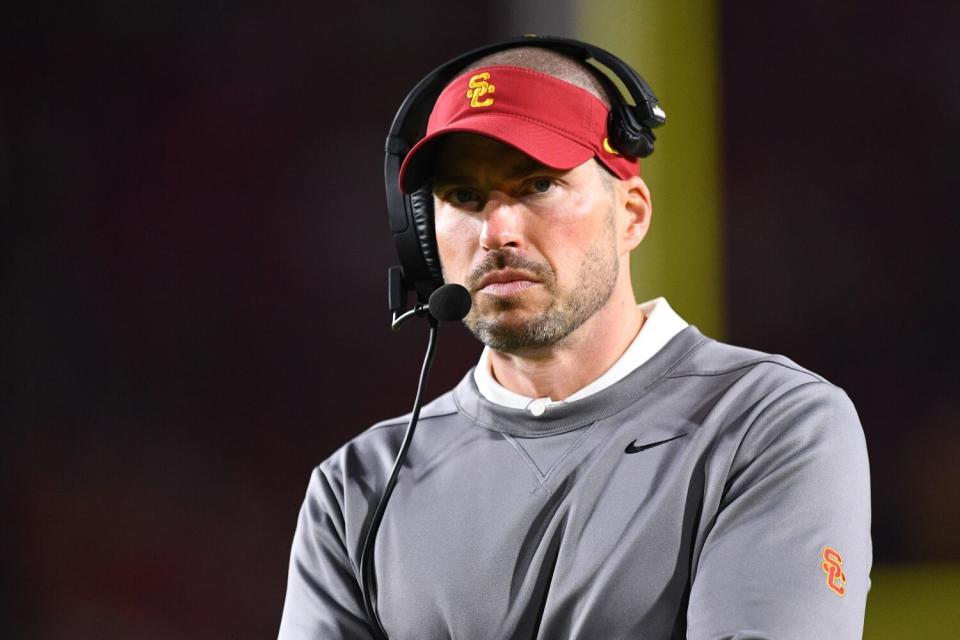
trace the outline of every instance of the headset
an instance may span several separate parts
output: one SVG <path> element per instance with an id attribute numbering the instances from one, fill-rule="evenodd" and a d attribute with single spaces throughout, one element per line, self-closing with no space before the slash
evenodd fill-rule
<path id="1" fill-rule="evenodd" d="M 632 159 L 648 157 L 653 151 L 656 138 L 652 130 L 665 124 L 666 116 L 651 88 L 638 73 L 618 57 L 598 47 L 572 39 L 528 35 L 477 48 L 448 61 L 424 77 L 405 98 L 394 118 L 386 140 L 384 171 L 389 222 L 400 264 L 388 269 L 388 303 L 397 329 L 397 320 L 405 310 L 408 293 L 415 292 L 417 297 L 415 308 L 420 308 L 443 282 L 433 223 L 433 194 L 429 184 L 410 194 L 400 191 L 399 171 L 404 158 L 417 141 L 424 136 L 428 119 L 437 98 L 444 88 L 471 63 L 490 54 L 517 47 L 542 47 L 581 61 L 606 89 L 611 102 L 607 126 L 610 144 L 624 156 Z M 626 96 L 606 73 L 604 68 L 620 81 L 627 91 Z"/>

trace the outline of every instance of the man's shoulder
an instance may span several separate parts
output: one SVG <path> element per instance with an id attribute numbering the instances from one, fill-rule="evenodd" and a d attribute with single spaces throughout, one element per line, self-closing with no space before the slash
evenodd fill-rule
<path id="1" fill-rule="evenodd" d="M 370 469 L 389 469 L 399 449 L 412 412 L 376 422 L 343 444 L 319 465 L 325 471 L 343 470 L 348 467 L 364 467 Z M 458 413 L 451 389 L 425 405 L 421 409 L 417 424 L 418 433 L 429 429 L 432 422 Z"/>
<path id="2" fill-rule="evenodd" d="M 758 376 L 773 382 L 784 384 L 829 383 L 824 377 L 797 363 L 787 356 L 734 345 L 709 338 L 706 338 L 680 362 L 668 374 L 669 378 L 697 377 L 708 378 L 738 378 L 744 375 Z"/>
<path id="3" fill-rule="evenodd" d="M 798 419 L 780 420 L 775 418 L 795 412 L 800 414 L 831 416 L 819 426 L 831 437 L 839 436 L 862 440 L 862 431 L 852 402 L 844 390 L 817 373 L 798 364 L 786 356 L 735 346 L 707 338 L 703 340 L 664 377 L 683 386 L 684 392 L 679 394 L 675 385 L 665 389 L 667 393 L 689 397 L 708 398 L 718 407 L 724 407 L 731 418 L 731 424 L 742 426 L 761 423 L 776 437 L 804 422 Z"/>
<path id="4" fill-rule="evenodd" d="M 729 402 L 760 408 L 782 400 L 801 399 L 807 404 L 828 405 L 847 411 L 852 410 L 852 403 L 845 391 L 819 374 L 799 364 L 787 356 L 733 345 L 702 336 L 698 343 L 665 374 L 664 379 L 684 385 L 687 393 L 700 397 L 724 398 Z M 696 335 L 701 336 L 694 327 L 689 327 Z M 676 393 L 676 388 L 671 388 L 669 393 Z"/>
<path id="5" fill-rule="evenodd" d="M 428 420 L 456 413 L 457 409 L 453 396 L 453 389 L 450 389 L 422 407 L 418 419 L 418 425 Z M 379 421 L 357 436 L 357 438 L 362 438 L 368 434 L 398 426 L 406 426 L 409 422 L 412 412 Z"/>
<path id="6" fill-rule="evenodd" d="M 812 451 L 839 452 L 848 457 L 850 464 L 866 466 L 864 435 L 854 404 L 843 389 L 785 356 L 731 345 L 706 338 L 667 374 L 659 396 L 673 407 L 679 407 L 706 435 L 711 444 L 722 441 L 735 443 L 729 469 L 737 469 L 761 459 L 773 461 L 774 467 L 792 456 L 803 455 L 812 456 Z"/>

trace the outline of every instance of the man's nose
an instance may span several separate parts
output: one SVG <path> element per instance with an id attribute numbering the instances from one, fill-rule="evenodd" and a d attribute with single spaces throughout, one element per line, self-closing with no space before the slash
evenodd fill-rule
<path id="1" fill-rule="evenodd" d="M 497 250 L 506 247 L 521 248 L 523 244 L 521 213 L 517 202 L 505 195 L 493 191 L 484 207 L 484 219 L 480 237 L 480 244 L 486 250 Z"/>

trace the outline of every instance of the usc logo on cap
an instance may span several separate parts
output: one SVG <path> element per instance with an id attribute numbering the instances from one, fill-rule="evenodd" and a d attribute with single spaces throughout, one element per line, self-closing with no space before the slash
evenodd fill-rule
<path id="1" fill-rule="evenodd" d="M 840 596 L 845 595 L 845 588 L 846 578 L 842 568 L 843 559 L 835 549 L 828 547 L 824 547 L 822 554 L 823 561 L 821 567 L 826 574 L 826 586 Z"/>
<path id="2" fill-rule="evenodd" d="M 489 97 L 482 101 L 484 95 L 495 93 L 495 86 L 489 83 L 490 76 L 490 72 L 482 72 L 472 76 L 469 81 L 466 96 L 470 101 L 471 108 L 491 106 L 495 100 Z"/>

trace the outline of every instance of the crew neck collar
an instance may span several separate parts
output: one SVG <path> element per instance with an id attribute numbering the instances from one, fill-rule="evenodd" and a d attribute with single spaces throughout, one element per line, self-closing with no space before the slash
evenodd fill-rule
<path id="1" fill-rule="evenodd" d="M 704 336 L 693 325 L 689 325 L 671 338 L 668 343 L 640 366 L 634 369 L 618 382 L 579 400 L 555 404 L 540 416 L 533 415 L 528 409 L 505 406 L 491 401 L 479 392 L 473 370 L 469 371 L 453 391 L 453 398 L 459 412 L 487 429 L 522 437 L 544 437 L 576 429 L 613 415 L 635 401 L 709 339 Z"/>
<path id="2" fill-rule="evenodd" d="M 562 404 L 581 400 L 614 384 L 642 365 L 667 344 L 674 336 L 687 327 L 688 323 L 673 310 L 665 298 L 660 297 L 637 305 L 646 317 L 644 324 L 627 349 L 609 369 L 596 379 L 563 400 L 554 400 L 549 397 L 533 398 L 511 391 L 499 383 L 492 375 L 489 347 L 485 347 L 474 370 L 474 379 L 479 392 L 490 401 L 510 408 L 523 409 L 538 417 Z"/>

